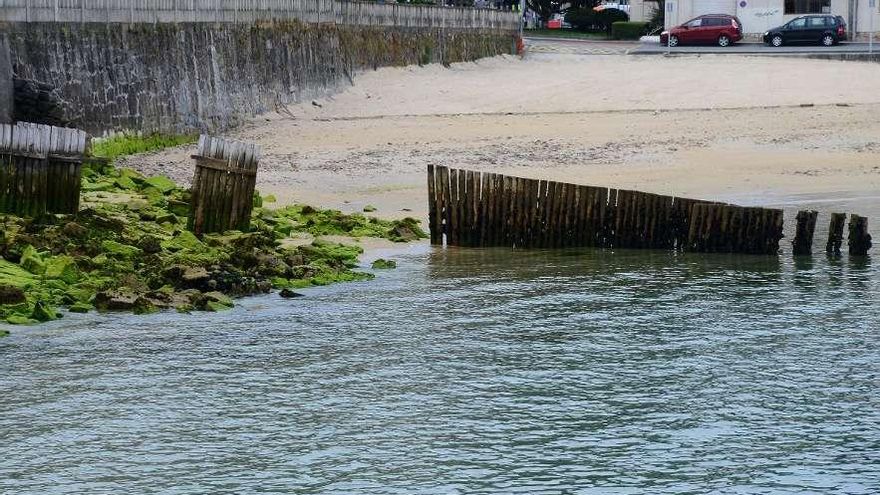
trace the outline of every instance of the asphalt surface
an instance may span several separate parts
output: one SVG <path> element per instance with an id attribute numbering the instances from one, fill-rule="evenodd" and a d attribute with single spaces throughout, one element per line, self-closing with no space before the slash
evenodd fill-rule
<path id="1" fill-rule="evenodd" d="M 743 42 L 724 48 L 716 46 L 678 46 L 670 49 L 656 42 L 632 42 L 585 40 L 539 37 L 527 37 L 526 42 L 528 49 L 531 53 L 553 53 L 595 55 L 656 55 L 669 53 L 674 54 L 720 54 L 801 55 L 839 53 L 848 53 L 865 54 L 869 53 L 869 44 L 861 42 L 846 42 L 830 47 L 814 45 L 797 45 L 778 47 L 767 46 L 762 43 Z M 874 44 L 873 52 L 880 56 L 880 40 Z"/>
<path id="2" fill-rule="evenodd" d="M 766 55 L 789 54 L 817 54 L 840 53 L 869 53 L 869 44 L 858 42 L 846 42 L 830 47 L 815 45 L 794 45 L 777 47 L 768 46 L 762 43 L 738 43 L 728 47 L 708 46 L 679 46 L 670 49 L 658 43 L 642 43 L 636 48 L 627 52 L 631 54 L 663 54 L 667 53 L 680 54 L 755 54 Z M 873 53 L 880 54 L 880 44 L 874 43 Z"/>

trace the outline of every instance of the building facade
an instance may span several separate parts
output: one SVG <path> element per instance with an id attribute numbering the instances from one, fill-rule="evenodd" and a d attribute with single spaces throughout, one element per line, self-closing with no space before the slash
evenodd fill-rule
<path id="1" fill-rule="evenodd" d="M 872 0 L 666 0 L 665 26 L 669 27 L 682 24 L 698 15 L 719 13 L 735 15 L 742 21 L 745 34 L 760 34 L 772 27 L 779 26 L 800 15 L 815 13 L 828 13 L 842 16 L 846 21 L 850 35 L 855 33 L 861 37 L 872 31 L 880 31 L 880 1 L 876 1 L 874 7 L 870 7 Z M 632 0 L 631 14 L 634 20 L 646 20 L 658 4 L 655 0 Z"/>

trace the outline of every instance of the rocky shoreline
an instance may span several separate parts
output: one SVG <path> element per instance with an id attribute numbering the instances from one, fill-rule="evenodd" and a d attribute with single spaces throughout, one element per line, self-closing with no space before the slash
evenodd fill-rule
<path id="1" fill-rule="evenodd" d="M 276 208 L 267 207 L 274 198 L 255 196 L 250 232 L 211 233 L 199 238 L 186 229 L 190 193 L 166 177 L 145 177 L 134 171 L 96 162 L 83 165 L 82 206 L 76 215 L 47 215 L 32 219 L 8 215 L 0 216 L 0 320 L 10 324 L 32 324 L 63 317 L 60 307 L 72 312 L 105 311 L 129 311 L 140 314 L 166 309 L 182 311 L 220 311 L 233 307 L 233 298 L 281 289 L 290 297 L 294 289 L 337 282 L 370 279 L 374 275 L 356 270 L 359 255 L 364 251 L 359 246 L 322 240 L 321 236 L 374 237 L 404 242 L 426 237 L 415 218 L 391 221 L 299 205 Z"/>

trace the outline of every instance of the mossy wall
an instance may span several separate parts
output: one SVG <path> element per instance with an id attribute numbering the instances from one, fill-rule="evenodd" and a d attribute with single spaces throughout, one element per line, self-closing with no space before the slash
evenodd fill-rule
<path id="1" fill-rule="evenodd" d="M 63 103 L 65 116 L 70 124 L 95 133 L 128 130 L 182 133 L 230 128 L 253 115 L 272 110 L 281 105 L 338 91 L 350 83 L 356 71 L 387 66 L 468 61 L 509 52 L 515 47 L 512 33 L 467 30 L 379 28 L 327 25 L 318 26 L 288 21 L 259 24 L 104 24 L 24 23 L 7 25 L 15 76 L 48 83 L 55 87 Z"/>

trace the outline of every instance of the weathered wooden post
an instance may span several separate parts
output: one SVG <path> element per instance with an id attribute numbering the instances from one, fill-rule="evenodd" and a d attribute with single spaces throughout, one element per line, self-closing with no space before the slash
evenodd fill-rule
<path id="1" fill-rule="evenodd" d="M 0 34 L 0 124 L 9 124 L 13 122 L 14 110 L 13 106 L 14 98 L 14 93 L 13 76 L 9 46 L 7 38 L 4 34 Z"/>
<path id="2" fill-rule="evenodd" d="M 35 217 L 45 213 L 74 213 L 78 211 L 81 179 L 81 165 L 86 142 L 86 133 L 80 130 L 28 123 L 20 123 L 16 125 L 0 124 L 0 211 L 24 216 Z"/>
<path id="3" fill-rule="evenodd" d="M 849 247 L 849 254 L 853 256 L 865 256 L 872 245 L 871 236 L 868 232 L 868 221 L 866 217 L 853 214 L 850 218 L 848 243 Z"/>
<path id="4" fill-rule="evenodd" d="M 249 229 L 260 151 L 257 145 L 203 135 L 199 138 L 198 153 L 192 156 L 196 163 L 192 186 L 190 214 L 187 227 L 197 235 L 206 233 L 233 230 L 245 231 Z"/>
<path id="5" fill-rule="evenodd" d="M 846 217 L 846 213 L 832 213 L 829 228 L 828 240 L 826 246 L 826 253 L 829 255 L 840 255 L 843 238 L 843 232 L 845 225 Z"/>
<path id="6" fill-rule="evenodd" d="M 807 211 L 803 210 L 798 212 L 796 219 L 797 223 L 795 236 L 792 242 L 793 248 L 793 255 L 810 255 L 812 251 L 813 238 L 818 215 L 818 211 Z"/>

